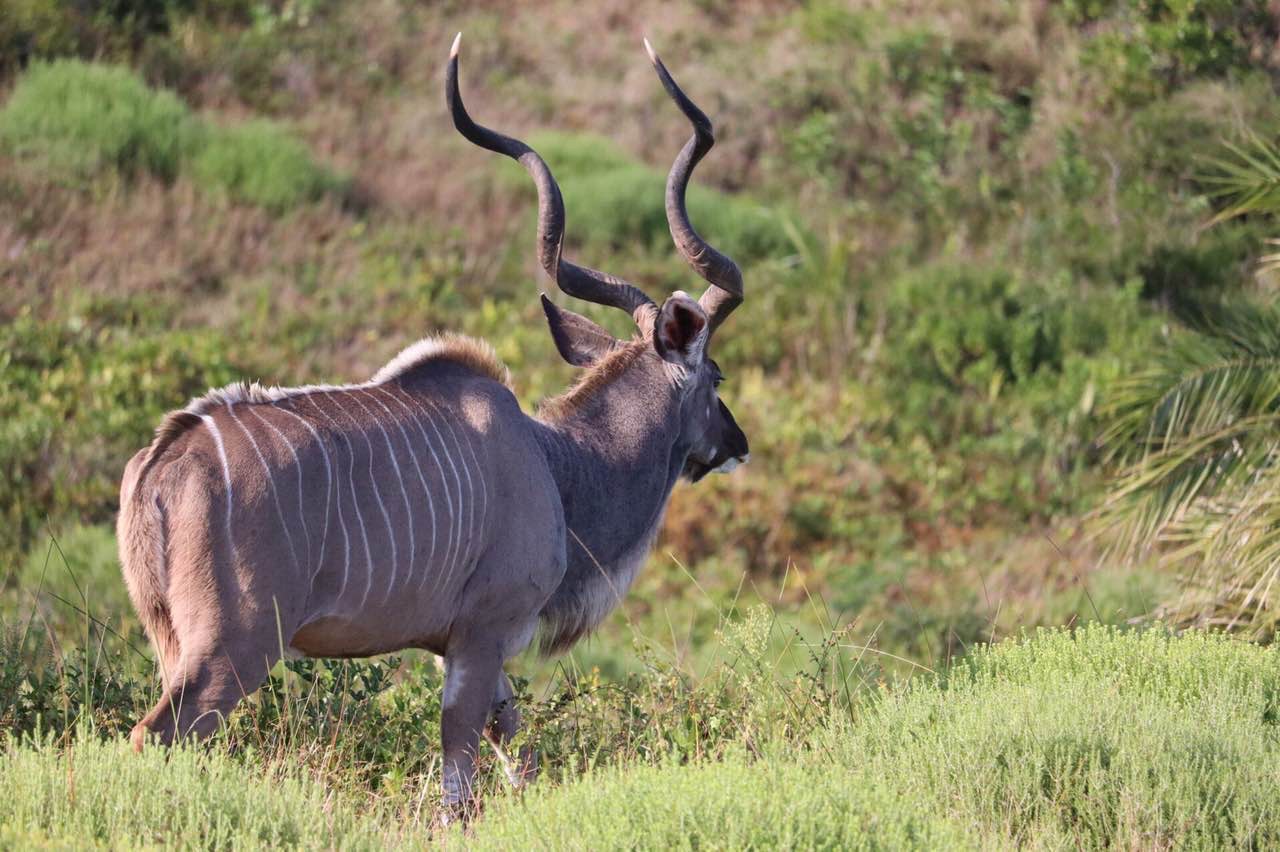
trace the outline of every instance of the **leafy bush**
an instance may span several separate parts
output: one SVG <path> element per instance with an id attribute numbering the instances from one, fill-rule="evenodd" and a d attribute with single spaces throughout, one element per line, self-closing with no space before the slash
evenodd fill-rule
<path id="1" fill-rule="evenodd" d="M 892 218 L 921 251 L 930 251 L 959 230 L 985 228 L 990 202 L 1008 199 L 1017 191 L 1015 164 L 1019 146 L 1032 122 L 1035 91 L 1027 76 L 1036 70 L 1000 55 L 997 12 L 982 22 L 989 30 L 967 37 L 954 21 L 908 19 L 860 27 L 855 51 L 844 40 L 812 45 L 768 82 L 770 96 L 781 116 L 777 121 L 779 143 L 772 152 L 778 170 L 805 180 L 787 191 L 874 209 L 870 223 Z"/>
<path id="2" fill-rule="evenodd" d="M 81 319 L 60 325 L 43 323 L 24 316 L 0 327 L 0 368 L 7 379 L 0 386 L 0 509 L 4 512 L 0 533 L 0 556 L 11 559 L 40 538 L 37 532 L 45 521 L 73 515 L 83 522 L 104 522 L 114 515 L 120 473 L 129 457 L 144 445 L 162 413 L 194 395 L 243 375 L 226 356 L 234 348 L 222 335 L 209 330 L 135 335 L 129 327 L 97 328 Z"/>
<path id="3" fill-rule="evenodd" d="M 67 60 L 34 64 L 21 79 L 0 115 L 0 139 L 18 155 L 43 159 L 53 171 L 80 177 L 115 169 L 127 175 L 146 172 L 170 181 L 177 175 L 182 161 L 196 143 L 199 128 L 183 102 L 169 92 L 152 90 L 128 69 Z"/>
<path id="4" fill-rule="evenodd" d="M 894 282 L 885 302 L 891 333 L 884 354 L 885 367 L 896 379 L 895 392 L 901 401 L 902 428 L 949 440 L 984 434 L 996 401 L 1002 398 L 1019 403 L 1002 426 L 1011 435 L 1023 404 L 1035 411 L 1035 423 L 1027 425 L 1047 438 L 1069 427 L 1086 440 L 1085 423 L 1074 415 L 1090 415 L 1092 390 L 1152 328 L 1139 314 L 1138 283 L 1118 292 L 1092 294 L 1088 300 L 1069 298 L 1055 287 L 1018 281 L 1005 268 L 944 264 L 909 273 Z M 950 391 L 939 399 L 939 386 Z"/>
<path id="5" fill-rule="evenodd" d="M 197 25 L 213 22 L 248 22 L 253 13 L 267 10 L 249 0 L 105 0 L 93 3 L 65 2 L 61 0 L 5 0 L 0 6 L 0 73 L 12 72 L 34 61 L 73 58 L 104 60 L 140 59 L 142 65 L 149 65 L 147 54 L 156 50 L 174 56 L 180 49 L 179 40 L 173 36 L 177 24 Z"/>
<path id="6" fill-rule="evenodd" d="M 902 325 L 902 335 L 895 335 L 893 360 L 900 364 L 934 371 L 939 379 L 956 387 L 987 391 L 994 382 L 1011 383 L 1029 379 L 1042 370 L 1057 371 L 1062 367 L 1064 348 L 1061 309 L 1048 294 L 1015 282 L 1007 270 L 948 266 L 923 270 L 900 279 L 890 293 L 888 310 L 891 318 Z M 1099 346 L 1096 341 L 1083 341 L 1085 350 Z"/>
<path id="7" fill-rule="evenodd" d="M 343 182 L 313 159 L 306 147 L 274 122 L 258 120 L 227 128 L 208 126 L 190 113 L 185 104 L 170 92 L 153 90 L 126 68 L 63 60 L 35 65 L 25 74 L 0 115 L 0 140 L 18 156 L 41 160 L 51 173 L 84 178 L 115 171 L 129 177 L 144 173 L 170 181 L 188 168 L 200 185 L 225 192 L 233 198 L 278 212 L 305 204 L 341 187 Z"/>
<path id="8" fill-rule="evenodd" d="M 5 0 L 4 14 L 0 16 L 0 72 L 10 70 L 10 66 L 19 66 L 33 57 L 50 57 L 69 52 L 77 43 L 65 5 L 52 0 Z"/>
<path id="9" fill-rule="evenodd" d="M 1069 22 L 1092 25 L 1110 15 L 1113 19 L 1086 46 L 1084 65 L 1092 67 L 1116 97 L 1130 103 L 1157 98 L 1190 77 L 1230 75 L 1246 63 L 1250 52 L 1266 50 L 1273 33 L 1272 12 L 1264 0 L 1110 0 L 1071 0 L 1062 7 Z"/>
<path id="10" fill-rule="evenodd" d="M 233 127 L 211 130 L 192 162 L 193 177 L 204 187 L 223 190 L 235 198 L 279 212 L 316 200 L 341 185 L 334 175 L 314 161 L 306 147 L 273 122 L 259 120 Z"/>

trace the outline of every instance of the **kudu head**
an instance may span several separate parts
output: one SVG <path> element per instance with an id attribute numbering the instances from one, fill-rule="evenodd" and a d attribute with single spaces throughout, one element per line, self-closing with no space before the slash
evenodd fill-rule
<path id="1" fill-rule="evenodd" d="M 683 93 L 646 39 L 644 45 L 665 89 L 691 123 L 694 133 L 674 160 L 666 184 L 666 211 L 670 231 L 679 253 L 709 285 L 698 301 L 679 290 L 659 306 L 636 286 L 614 276 L 572 263 L 562 255 L 565 215 L 562 195 L 545 161 L 527 144 L 474 123 L 464 108 L 458 85 L 459 34 L 452 47 L 446 77 L 446 97 L 456 129 L 473 144 L 517 160 L 532 176 L 538 191 L 538 258 L 544 270 L 563 292 L 576 298 L 625 310 L 638 326 L 638 338 L 626 344 L 588 318 L 556 305 L 543 294 L 542 302 L 556 347 L 565 360 L 578 367 L 594 368 L 616 349 L 633 346 L 642 349 L 626 368 L 654 374 L 648 387 L 664 387 L 676 394 L 672 416 L 678 419 L 674 449 L 685 458 L 681 474 L 695 482 L 711 471 L 727 472 L 748 459 L 748 440 L 717 392 L 723 376 L 707 350 L 715 330 L 743 299 L 743 280 L 737 264 L 703 240 L 690 223 L 684 198 L 692 171 L 714 144 L 712 124 L 703 112 Z M 659 400 L 637 400 L 639 405 L 657 405 Z"/>

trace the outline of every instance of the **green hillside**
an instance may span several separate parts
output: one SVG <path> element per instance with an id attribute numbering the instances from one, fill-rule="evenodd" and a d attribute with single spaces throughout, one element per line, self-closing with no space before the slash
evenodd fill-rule
<path id="1" fill-rule="evenodd" d="M 1280 16 L 1263 0 L 990 0 L 638 3 L 427 4 L 402 0 L 117 0 L 102 4 L 0 0 L 0 749 L 0 845 L 370 846 L 427 844 L 439 779 L 439 674 L 420 654 L 368 662 L 284 664 L 211 749 L 125 760 L 119 740 L 156 695 L 152 656 L 120 578 L 113 531 L 121 470 L 166 412 L 237 378 L 286 385 L 362 381 L 414 339 L 448 328 L 491 341 L 528 409 L 574 380 L 555 352 L 536 296 L 546 283 L 534 255 L 535 196 L 522 169 L 461 139 L 443 107 L 443 67 L 454 32 L 464 31 L 462 86 L 476 119 L 530 141 L 555 171 L 567 202 L 567 254 L 635 282 L 655 297 L 703 286 L 672 248 L 662 208 L 664 175 L 690 130 L 649 68 L 643 35 L 716 123 L 718 144 L 697 171 L 689 204 L 695 226 L 742 265 L 747 299 L 714 339 L 725 399 L 752 442 L 750 465 L 677 489 L 655 550 L 623 606 L 564 659 L 515 662 L 544 776 L 523 799 L 506 795 L 486 762 L 491 808 L 464 843 L 558 847 L 1265 847 L 1276 834 L 1273 650 L 1280 543 L 1274 434 L 1280 397 L 1275 237 Z M 623 335 L 632 330 L 623 314 L 557 297 Z"/>

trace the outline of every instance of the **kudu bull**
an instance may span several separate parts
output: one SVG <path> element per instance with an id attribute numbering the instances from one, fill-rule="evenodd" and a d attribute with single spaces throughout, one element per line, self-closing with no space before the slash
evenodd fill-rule
<path id="1" fill-rule="evenodd" d="M 670 170 L 666 191 L 667 216 L 676 247 L 709 286 L 699 302 L 678 291 L 659 307 L 636 287 L 616 277 L 572 263 L 561 254 L 565 215 L 561 194 L 545 162 L 528 145 L 473 123 L 458 90 L 458 37 L 446 73 L 447 103 L 457 130 L 476 145 L 517 160 L 531 174 L 539 195 L 537 255 L 546 274 L 569 296 L 624 309 L 639 327 L 633 339 L 622 342 L 588 319 L 541 300 L 555 345 L 565 360 L 587 371 L 568 393 L 526 416 L 506 384 L 506 372 L 485 343 L 453 335 L 410 345 L 365 384 L 282 389 L 240 384 L 211 392 L 164 418 L 151 445 L 128 462 L 121 489 L 120 555 L 130 596 L 159 655 L 163 697 L 132 731 L 132 743 L 211 733 L 242 696 L 258 688 L 283 649 L 310 656 L 358 657 L 408 648 L 423 648 L 445 658 L 442 730 L 444 801 L 453 808 L 470 800 L 474 756 L 482 731 L 500 753 L 519 723 L 503 664 L 529 645 L 540 621 L 542 651 L 561 652 L 599 624 L 629 586 L 650 548 L 676 480 L 730 469 L 747 458 L 748 442 L 719 396 L 720 370 L 707 354 L 710 336 L 743 298 L 740 269 L 696 234 L 686 212 L 685 193 L 692 171 L 714 142 L 710 121 L 681 90 L 645 42 L 660 81 L 695 129 Z M 511 771 L 517 781 L 532 770 L 530 755 Z"/>

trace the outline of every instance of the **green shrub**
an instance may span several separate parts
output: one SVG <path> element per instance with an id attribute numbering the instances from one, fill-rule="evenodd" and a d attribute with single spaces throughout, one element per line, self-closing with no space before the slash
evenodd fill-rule
<path id="1" fill-rule="evenodd" d="M 74 58 L 120 61 L 138 61 L 148 67 L 147 55 L 158 51 L 175 56 L 185 52 L 181 37 L 173 38 L 175 29 L 189 37 L 191 29 L 217 23 L 248 23 L 255 13 L 271 13 L 266 8 L 249 0 L 100 0 L 92 3 L 61 0 L 1 0 L 0 5 L 0 74 L 17 70 L 32 61 Z M 303 5 L 291 2 L 285 8 Z"/>
<path id="2" fill-rule="evenodd" d="M 75 47 L 76 40 L 65 5 L 51 0 L 6 0 L 0 8 L 0 69 L 0 73 L 10 70 L 32 57 L 46 57 L 67 52 Z"/>
<path id="3" fill-rule="evenodd" d="M 227 192 L 231 197 L 279 212 L 318 199 L 341 184 L 336 177 L 314 161 L 305 145 L 292 137 L 277 124 L 263 119 L 233 127 L 210 130 L 204 144 L 194 156 L 192 167 L 193 176 L 202 186 Z"/>
<path id="4" fill-rule="evenodd" d="M 21 79 L 0 115 L 0 139 L 17 155 L 42 159 L 54 173 L 82 178 L 115 169 L 127 175 L 146 172 L 170 181 L 178 174 L 182 160 L 197 141 L 198 128 L 184 103 L 172 93 L 152 90 L 129 69 L 67 60 L 34 64 Z"/>
<path id="5" fill-rule="evenodd" d="M 1095 0 L 1072 0 L 1062 6 L 1069 22 L 1094 26 L 1099 20 L 1110 18 L 1098 34 L 1086 43 L 1082 64 L 1093 69 L 1112 95 L 1122 102 L 1134 103 L 1158 98 L 1192 77 L 1225 77 L 1248 65 L 1250 54 L 1266 51 L 1273 37 L 1272 11 L 1263 0 L 1118 0 L 1108 3 Z"/>
<path id="6" fill-rule="evenodd" d="M 69 60 L 34 65 L 22 79 L 0 115 L 0 139 L 16 156 L 39 159 L 55 175 L 84 178 L 117 171 L 128 178 L 145 172 L 169 181 L 188 168 L 201 186 L 228 193 L 232 198 L 280 212 L 314 200 L 341 187 L 343 182 L 313 159 L 307 147 L 274 122 L 259 120 L 228 128 L 210 127 L 192 115 L 184 103 L 172 93 L 150 89 L 136 74 L 124 68 Z"/>
<path id="7" fill-rule="evenodd" d="M 1056 371 L 1062 369 L 1063 345 L 1060 309 L 1047 294 L 1016 283 L 1008 270 L 946 265 L 906 275 L 896 283 L 889 297 L 889 314 L 895 323 L 902 323 L 901 336 L 895 336 L 893 357 L 902 364 L 935 371 L 939 379 L 956 387 L 985 391 L 995 382 L 1015 382 L 1028 379 L 1042 370 Z"/>
<path id="8" fill-rule="evenodd" d="M 236 348 L 220 334 L 208 329 L 196 332 L 166 331 L 136 337 L 128 327 L 96 328 L 80 319 L 62 324 L 44 323 L 22 316 L 0 327 L 0 370 L 6 378 L 0 387 L 0 559 L 11 559 L 37 542 L 47 542 L 40 529 L 46 523 L 74 517 L 82 523 L 106 522 L 114 515 L 119 478 L 130 455 L 147 444 L 161 414 L 212 386 L 219 386 L 243 375 L 226 355 Z"/>

